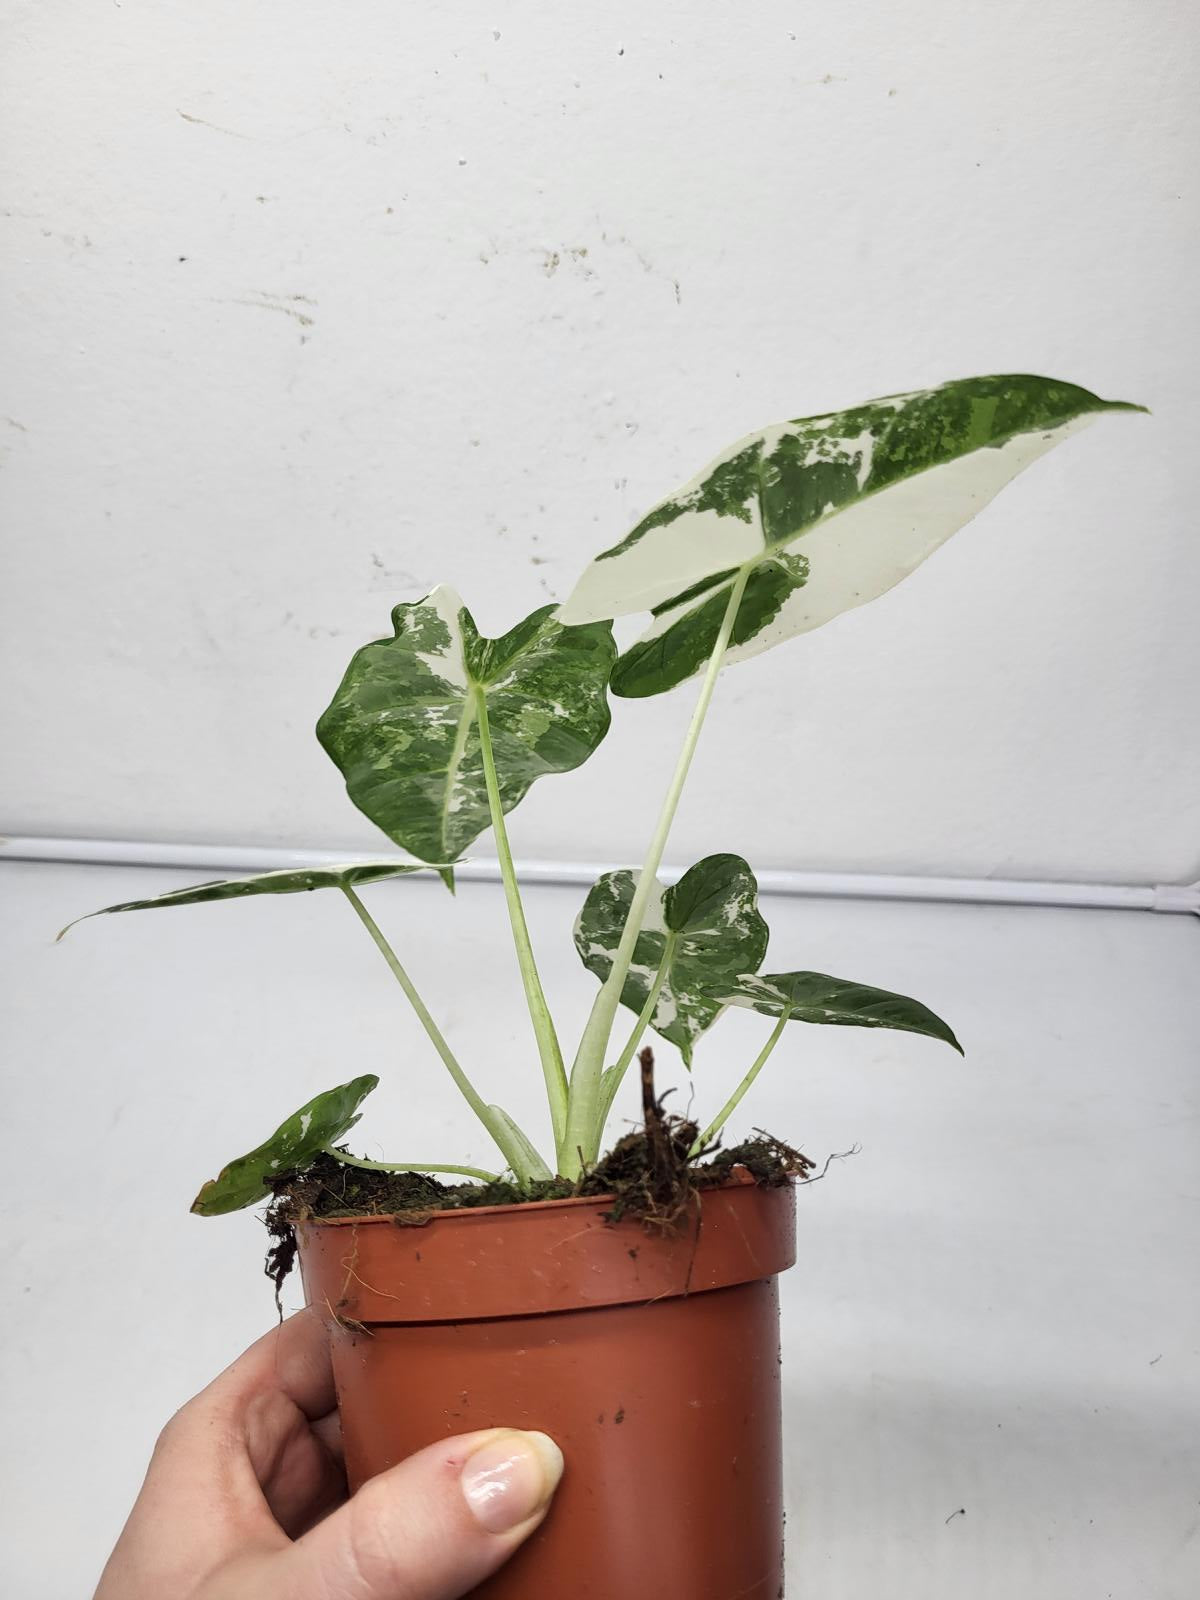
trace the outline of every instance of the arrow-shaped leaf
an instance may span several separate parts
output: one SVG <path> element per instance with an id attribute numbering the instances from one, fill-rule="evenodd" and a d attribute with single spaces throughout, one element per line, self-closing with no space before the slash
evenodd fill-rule
<path id="1" fill-rule="evenodd" d="M 999 375 L 961 380 L 933 389 L 876 400 L 840 413 L 778 424 L 748 437 L 648 514 L 625 539 L 592 562 L 559 615 L 570 625 L 650 609 L 655 619 L 644 638 L 622 657 L 613 676 L 613 691 L 628 698 L 656 694 L 690 677 L 706 660 L 714 644 L 732 584 L 744 567 L 751 569 L 727 659 L 745 659 L 882 595 L 909 574 L 990 501 L 1008 481 L 1045 452 L 1104 412 L 1145 408 L 1101 399 L 1083 388 L 1034 375 Z"/>
<path id="2" fill-rule="evenodd" d="M 216 1178 L 204 1184 L 191 1207 L 193 1213 L 209 1216 L 240 1210 L 267 1198 L 271 1191 L 268 1180 L 284 1172 L 304 1169 L 324 1148 L 339 1139 L 359 1120 L 357 1109 L 365 1097 L 379 1084 L 378 1076 L 368 1074 L 318 1095 L 288 1118 L 263 1145 L 227 1164 Z"/>
<path id="3" fill-rule="evenodd" d="M 652 895 L 621 997 L 623 1005 L 640 1014 L 665 956 L 669 963 L 650 1024 L 656 1032 L 677 1045 L 690 1068 L 695 1041 L 718 1017 L 725 1004 L 710 997 L 709 990 L 757 967 L 765 956 L 769 931 L 757 907 L 757 881 L 747 863 L 737 855 L 723 854 L 708 856 L 691 868 L 676 885 Z M 635 874 L 623 870 L 604 874 L 590 891 L 575 925 L 575 944 L 586 967 L 603 982 L 608 978 L 634 894 Z"/>
<path id="4" fill-rule="evenodd" d="M 744 974 L 731 984 L 713 985 L 708 993 L 714 1002 L 751 1009 L 777 1018 L 787 1012 L 790 1019 L 812 1023 L 890 1029 L 913 1032 L 945 1041 L 962 1054 L 962 1048 L 949 1026 L 926 1006 L 912 998 L 881 989 L 813 972 L 789 972 L 760 975 Z"/>
<path id="5" fill-rule="evenodd" d="M 76 919 L 65 927 L 56 937 L 60 940 L 77 923 L 94 916 L 137 910 L 184 905 L 267 894 L 287 894 L 327 887 L 344 887 L 380 881 L 426 870 L 424 866 L 392 862 L 373 862 L 323 868 L 284 869 L 243 878 L 210 881 L 145 899 L 115 904 Z"/>
<path id="6" fill-rule="evenodd" d="M 395 637 L 370 643 L 357 652 L 316 731 L 323 746 L 343 773 L 353 803 L 397 843 L 426 862 L 453 861 L 488 826 L 490 818 L 478 730 L 478 696 L 484 696 L 504 813 L 516 806 L 537 778 L 581 766 L 603 738 L 611 722 L 606 690 L 616 652 L 607 620 L 580 627 L 563 627 L 550 606 L 538 610 L 498 640 L 483 639 L 457 594 L 443 585 L 419 602 L 398 605 L 391 613 Z"/>

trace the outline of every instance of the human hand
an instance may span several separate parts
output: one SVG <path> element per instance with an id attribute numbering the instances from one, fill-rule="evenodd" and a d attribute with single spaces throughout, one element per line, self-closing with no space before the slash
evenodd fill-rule
<path id="1" fill-rule="evenodd" d="M 306 1309 L 265 1336 L 172 1418 L 159 1438 L 141 1493 L 101 1579 L 94 1600 L 453 1600 L 480 1583 L 507 1559 L 544 1518 L 563 1467 L 558 1447 L 543 1434 L 499 1430 L 463 1435 L 432 1446 L 376 1477 L 347 1500 L 327 1335 L 317 1316 Z"/>

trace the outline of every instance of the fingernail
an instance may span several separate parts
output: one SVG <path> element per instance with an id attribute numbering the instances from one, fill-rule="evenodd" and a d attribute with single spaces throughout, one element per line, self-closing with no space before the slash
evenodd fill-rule
<path id="1" fill-rule="evenodd" d="M 544 1433 L 507 1431 L 488 1439 L 464 1463 L 461 1480 L 467 1502 L 475 1518 L 491 1533 L 504 1533 L 528 1520 L 544 1507 L 559 1484 L 563 1470 L 563 1456 L 555 1442 Z"/>

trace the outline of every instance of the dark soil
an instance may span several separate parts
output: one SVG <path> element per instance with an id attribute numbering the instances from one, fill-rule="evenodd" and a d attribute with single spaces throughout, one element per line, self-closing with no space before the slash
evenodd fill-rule
<path id="1" fill-rule="evenodd" d="M 272 1184 L 274 1195 L 266 1217 L 272 1241 L 264 1270 L 279 1289 L 294 1263 L 296 1248 L 293 1224 L 313 1218 L 392 1215 L 399 1225 L 422 1226 L 438 1211 L 586 1197 L 612 1196 L 608 1220 L 637 1219 L 648 1228 L 667 1232 L 683 1221 L 697 1192 L 726 1182 L 735 1166 L 747 1169 L 761 1185 L 777 1185 L 810 1175 L 814 1164 L 807 1156 L 766 1134 L 738 1146 L 704 1152 L 689 1165 L 688 1153 L 699 1132 L 696 1124 L 668 1114 L 654 1092 L 652 1051 L 641 1051 L 644 1128 L 625 1136 L 578 1181 L 556 1178 L 521 1188 L 511 1180 L 445 1184 L 426 1174 L 380 1172 L 350 1167 L 325 1154 L 302 1172 L 281 1174 Z"/>

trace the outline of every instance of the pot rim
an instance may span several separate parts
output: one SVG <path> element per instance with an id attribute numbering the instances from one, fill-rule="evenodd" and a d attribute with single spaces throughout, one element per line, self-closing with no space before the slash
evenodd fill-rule
<path id="1" fill-rule="evenodd" d="M 475 1322 L 640 1303 L 724 1288 L 775 1275 L 795 1261 L 795 1186 L 761 1184 L 744 1171 L 700 1193 L 680 1228 L 666 1232 L 646 1228 L 630 1216 L 611 1223 L 602 1214 L 613 1198 L 601 1196 L 413 1215 L 314 1219 L 294 1224 L 308 1303 L 326 1306 L 333 1321 L 366 1324 Z"/>
<path id="2" fill-rule="evenodd" d="M 417 1207 L 412 1208 L 413 1214 L 428 1218 L 428 1224 L 500 1215 L 527 1214 L 572 1208 L 594 1207 L 611 1204 L 617 1196 L 609 1194 L 577 1196 L 557 1199 L 441 1209 L 431 1208 L 428 1213 Z M 386 1224 L 394 1226 L 398 1218 L 407 1213 L 388 1212 L 306 1218 L 303 1224 L 306 1228 L 316 1228 Z M 761 1185 L 751 1172 L 742 1165 L 732 1169 L 726 1181 L 695 1190 L 697 1194 L 718 1193 L 751 1185 L 758 1187 L 774 1187 L 778 1185 Z M 790 1185 L 794 1180 L 789 1178 L 784 1181 Z"/>

